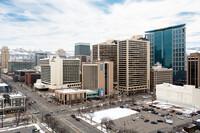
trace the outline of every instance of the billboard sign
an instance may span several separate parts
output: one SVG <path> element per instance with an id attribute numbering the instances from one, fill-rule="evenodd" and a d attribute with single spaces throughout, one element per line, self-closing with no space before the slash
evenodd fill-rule
<path id="1" fill-rule="evenodd" d="M 103 96 L 103 89 L 99 89 L 99 96 Z"/>

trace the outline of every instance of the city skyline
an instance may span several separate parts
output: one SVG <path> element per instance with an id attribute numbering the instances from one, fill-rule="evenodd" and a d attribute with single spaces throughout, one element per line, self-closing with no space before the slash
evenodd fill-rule
<path id="1" fill-rule="evenodd" d="M 56 49 L 61 48 L 72 50 L 74 49 L 74 44 L 78 42 L 87 42 L 92 45 L 112 39 L 120 40 L 135 35 L 140 34 L 144 35 L 144 32 L 150 30 L 179 24 L 186 23 L 186 46 L 198 46 L 200 43 L 199 35 L 200 36 L 199 28 L 197 26 L 200 20 L 198 16 L 200 15 L 198 7 L 200 2 L 197 0 L 180 1 L 164 0 L 122 0 L 112 1 L 99 0 L 91 1 L 93 0 L 81 1 L 78 0 L 74 1 L 50 1 L 46 2 L 33 0 L 29 1 L 14 1 L 10 0 L 6 1 L 4 0 L 0 2 L 0 25 L 1 29 L 0 34 L 1 35 L 0 40 L 2 45 L 6 45 L 9 47 L 21 47 L 25 46 L 29 47 L 54 48 Z M 180 3 L 178 4 L 172 4 L 174 3 Z"/>

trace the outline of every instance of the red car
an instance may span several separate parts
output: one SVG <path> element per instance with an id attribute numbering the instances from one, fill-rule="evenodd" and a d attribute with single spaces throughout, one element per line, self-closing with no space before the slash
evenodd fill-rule
<path id="1" fill-rule="evenodd" d="M 189 114 L 193 116 L 195 116 L 199 114 L 195 112 L 194 112 Z"/>
<path id="2" fill-rule="evenodd" d="M 135 108 L 131 108 L 131 110 L 137 110 Z"/>

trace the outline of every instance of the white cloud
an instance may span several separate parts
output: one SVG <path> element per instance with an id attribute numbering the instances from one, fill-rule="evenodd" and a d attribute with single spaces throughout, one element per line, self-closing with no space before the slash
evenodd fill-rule
<path id="1" fill-rule="evenodd" d="M 183 23 L 186 23 L 187 31 L 187 42 L 200 42 L 200 7 L 199 9 L 200 1 L 198 0 L 186 0 L 182 1 L 178 0 L 161 0 L 153 1 L 144 0 L 140 1 L 134 0 L 127 0 L 121 3 L 106 5 L 107 11 L 105 13 L 105 7 L 100 7 L 95 5 L 93 0 L 47 0 L 49 1 L 41 0 L 21 0 L 17 1 L 13 0 L 10 5 L 0 4 L 0 38 L 1 44 L 11 47 L 22 46 L 26 46 L 46 48 L 54 48 L 73 49 L 76 42 L 88 42 L 93 44 L 105 41 L 108 39 L 120 39 L 129 38 L 133 35 L 140 34 L 144 34 L 145 31 Z M 195 14 L 185 15 L 177 15 L 182 12 L 192 12 Z M 28 18 L 34 21 L 27 21 L 19 22 L 21 17 L 26 19 Z M 8 12 L 18 16 L 7 16 Z M 105 0 L 95 0 L 100 2 L 102 1 L 105 5 Z"/>

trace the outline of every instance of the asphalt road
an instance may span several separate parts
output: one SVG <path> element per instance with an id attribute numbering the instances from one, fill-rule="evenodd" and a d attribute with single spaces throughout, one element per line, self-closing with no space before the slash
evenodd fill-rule
<path id="1" fill-rule="evenodd" d="M 41 97 L 35 92 L 33 92 L 29 89 L 22 86 L 17 82 L 13 82 L 11 77 L 10 79 L 10 77 L 6 75 L 2 75 L 2 79 L 9 85 L 12 86 L 13 90 L 19 91 L 23 93 L 28 97 L 31 98 L 28 100 L 32 101 L 36 101 L 36 103 L 32 104 L 31 110 L 39 110 L 40 112 L 40 113 L 35 115 L 41 122 L 42 118 L 42 115 L 46 115 L 44 114 L 53 112 L 52 116 L 56 118 L 62 126 L 63 127 L 67 128 L 68 131 L 72 133 L 101 133 L 101 131 L 100 131 L 94 127 L 83 121 L 77 121 L 71 117 L 71 114 L 74 113 L 71 109 L 70 111 L 70 107 L 65 107 L 66 110 L 64 111 L 59 110 L 64 107 L 55 105 L 55 104 L 47 102 L 46 101 L 45 99 Z M 58 114 L 57 112 L 58 110 Z"/>

